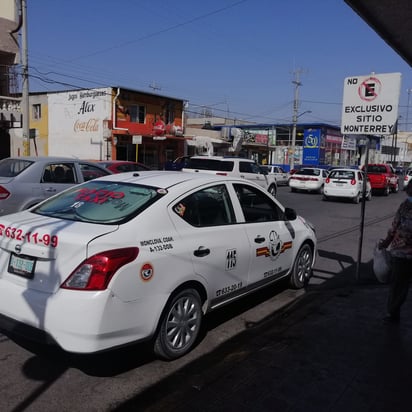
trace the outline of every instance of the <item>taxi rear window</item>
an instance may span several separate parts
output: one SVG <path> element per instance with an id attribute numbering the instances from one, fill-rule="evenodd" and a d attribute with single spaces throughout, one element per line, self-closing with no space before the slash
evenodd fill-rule
<path id="1" fill-rule="evenodd" d="M 107 224 L 118 224 L 128 220 L 147 208 L 166 193 L 166 190 L 152 187 L 121 182 L 97 181 L 91 181 L 81 185 L 75 186 L 44 202 L 31 210 L 35 213 L 46 216 L 92 223 Z"/>

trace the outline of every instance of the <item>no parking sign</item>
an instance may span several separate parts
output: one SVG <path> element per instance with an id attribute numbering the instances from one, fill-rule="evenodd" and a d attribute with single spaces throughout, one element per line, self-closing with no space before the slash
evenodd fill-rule
<path id="1" fill-rule="evenodd" d="M 367 76 L 349 77 L 345 78 L 344 85 L 341 131 L 342 134 L 368 134 L 389 135 L 394 133 L 398 116 L 398 110 L 401 80 L 401 73 L 388 73 L 386 74 L 372 74 Z"/>

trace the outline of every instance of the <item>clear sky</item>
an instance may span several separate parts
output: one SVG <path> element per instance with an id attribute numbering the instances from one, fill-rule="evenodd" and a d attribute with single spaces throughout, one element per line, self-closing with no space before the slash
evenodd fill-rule
<path id="1" fill-rule="evenodd" d="M 321 122 L 340 125 L 344 79 L 349 76 L 401 72 L 402 78 L 399 113 L 401 130 L 405 130 L 407 117 L 410 131 L 412 127 L 412 113 L 407 116 L 409 101 L 408 89 L 412 88 L 412 75 L 410 66 L 397 54 L 342 0 L 96 0 L 27 0 L 30 91 L 50 91 L 89 87 L 119 86 L 189 100 L 189 112 L 200 113 L 206 108 L 214 115 L 264 123 L 291 122 L 293 111 L 294 87 L 294 73 L 299 72 L 302 85 L 299 89 L 299 114 L 310 110 L 298 119 L 303 122 Z"/>

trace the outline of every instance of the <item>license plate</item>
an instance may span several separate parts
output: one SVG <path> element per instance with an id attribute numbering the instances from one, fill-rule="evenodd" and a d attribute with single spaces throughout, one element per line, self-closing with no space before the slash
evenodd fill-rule
<path id="1" fill-rule="evenodd" d="M 36 258 L 31 257 L 24 255 L 18 255 L 11 253 L 8 269 L 9 272 L 18 275 L 28 278 L 33 278 L 35 265 L 36 261 Z"/>

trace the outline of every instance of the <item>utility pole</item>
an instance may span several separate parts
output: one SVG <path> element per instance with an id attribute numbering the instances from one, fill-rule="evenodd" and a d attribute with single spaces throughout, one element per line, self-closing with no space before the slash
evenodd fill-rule
<path id="1" fill-rule="evenodd" d="M 299 100 L 299 88 L 302 84 L 300 81 L 300 76 L 301 70 L 299 69 L 294 71 L 294 79 L 292 82 L 294 85 L 294 94 L 293 111 L 292 124 L 293 122 L 292 135 L 292 139 L 290 151 L 291 152 L 290 169 L 291 171 L 294 167 L 294 161 L 296 141 L 296 132 L 298 116 Z"/>
<path id="2" fill-rule="evenodd" d="M 26 0 L 21 0 L 22 12 L 22 76 L 23 80 L 22 87 L 22 107 L 23 119 L 22 123 L 23 141 L 23 152 L 25 156 L 30 156 L 30 133 L 29 129 L 30 125 L 30 116 L 29 93 L 29 85 L 28 62 L 27 32 L 27 7 Z"/>
<path id="3" fill-rule="evenodd" d="M 408 88 L 410 89 L 407 89 L 408 98 L 407 99 L 407 108 L 406 112 L 405 129 L 403 130 L 408 131 L 408 127 L 409 127 L 408 123 L 409 113 L 410 99 L 410 95 L 412 91 L 412 89 Z"/>

